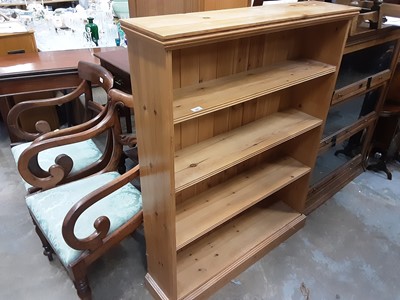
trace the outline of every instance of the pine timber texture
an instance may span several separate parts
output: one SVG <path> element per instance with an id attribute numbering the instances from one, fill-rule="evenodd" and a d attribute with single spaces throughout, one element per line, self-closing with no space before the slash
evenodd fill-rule
<path id="1" fill-rule="evenodd" d="M 177 207 L 177 248 L 178 250 L 204 234 L 255 204 L 309 172 L 310 168 L 289 157 L 285 157 L 277 160 L 272 163 L 267 163 L 246 172 L 241 173 L 232 179 L 225 182 L 198 195 L 182 204 Z"/>
<path id="2" fill-rule="evenodd" d="M 233 75 L 227 78 L 222 78 L 191 86 L 174 91 L 174 123 L 182 122 L 186 120 L 237 104 L 284 89 L 315 78 L 335 72 L 335 67 L 317 62 L 310 61 L 287 61 L 274 65 Z"/>
<path id="3" fill-rule="evenodd" d="M 176 191 L 179 191 L 201 181 L 234 165 L 295 137 L 322 124 L 323 121 L 293 109 L 288 111 L 278 112 L 235 129 L 208 139 L 200 143 L 192 145 L 176 152 L 175 157 L 175 181 Z"/>
<path id="4" fill-rule="evenodd" d="M 314 165 L 321 136 L 351 20 L 358 12 L 358 8 L 311 1 L 295 3 L 276 3 L 265 6 L 122 20 L 121 23 L 127 35 L 132 83 L 135 97 L 135 114 L 141 175 L 148 268 L 146 284 L 153 296 L 159 299 L 199 299 L 209 296 L 303 226 L 306 218 L 303 214 L 310 172 Z"/>

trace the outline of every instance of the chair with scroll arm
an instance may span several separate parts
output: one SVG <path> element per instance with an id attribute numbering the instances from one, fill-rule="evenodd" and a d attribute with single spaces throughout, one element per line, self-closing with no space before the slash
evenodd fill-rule
<path id="1" fill-rule="evenodd" d="M 62 96 L 46 99 L 24 101 L 17 104 L 11 109 L 8 115 L 7 120 L 10 131 L 20 139 L 26 141 L 12 147 L 12 153 L 17 164 L 20 165 L 20 172 L 23 172 L 23 168 L 29 168 L 34 173 L 37 178 L 47 178 L 47 184 L 36 185 L 37 182 L 24 182 L 28 193 L 50 188 L 56 185 L 66 183 L 89 175 L 97 172 L 104 168 L 111 156 L 112 151 L 110 142 L 103 152 L 96 145 L 93 140 L 89 140 L 49 149 L 39 153 L 35 160 L 30 160 L 28 165 L 24 165 L 19 162 L 21 154 L 30 146 L 33 141 L 40 142 L 42 134 L 50 134 L 50 126 L 46 121 L 38 120 L 35 125 L 37 132 L 33 133 L 24 131 L 20 125 L 19 119 L 22 113 L 27 112 L 34 108 L 41 107 L 55 106 L 71 102 L 81 96 L 84 96 L 85 103 L 84 118 L 86 122 L 62 130 L 62 134 L 67 135 L 82 131 L 92 127 L 103 119 L 107 109 L 93 99 L 92 86 L 95 85 L 101 87 L 107 95 L 113 84 L 113 77 L 111 73 L 99 65 L 87 62 L 80 61 L 78 65 L 78 72 L 81 82 L 78 87 L 67 94 Z M 58 175 L 51 175 L 56 172 Z"/>
<path id="2" fill-rule="evenodd" d="M 139 164 L 122 175 L 116 172 L 105 170 L 103 172 L 37 193 L 26 195 L 26 202 L 38 235 L 44 247 L 44 253 L 51 262 L 55 253 L 72 279 L 78 295 L 82 299 L 91 299 L 91 291 L 88 280 L 87 271 L 90 265 L 98 259 L 107 251 L 134 232 L 141 225 L 143 216 L 141 194 L 130 182 L 139 176 Z M 129 105 L 133 100 L 132 96 L 117 90 L 113 89 L 109 91 L 110 99 L 107 113 L 101 121 L 93 127 L 85 130 L 68 135 L 53 136 L 33 143 L 21 156 L 21 160 L 28 161 L 32 158 L 35 151 L 28 151 L 34 148 L 40 148 L 70 143 L 93 137 L 99 131 L 116 127 L 118 133 L 119 119 L 117 109 L 118 105 Z M 31 179 L 26 174 L 22 175 L 29 183 Z M 115 157 L 122 153 L 113 153 Z M 119 142 L 116 138 L 113 142 Z"/>

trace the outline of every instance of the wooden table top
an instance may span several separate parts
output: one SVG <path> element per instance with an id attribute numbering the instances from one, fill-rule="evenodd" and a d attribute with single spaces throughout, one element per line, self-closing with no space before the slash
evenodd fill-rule
<path id="1" fill-rule="evenodd" d="M 108 51 L 103 51 L 95 53 L 94 56 L 107 63 L 114 66 L 127 74 L 130 74 L 130 67 L 129 63 L 128 52 L 126 48 L 122 47 L 117 47 L 116 49 Z"/>
<path id="2" fill-rule="evenodd" d="M 47 74 L 77 70 L 78 62 L 82 60 L 99 64 L 99 59 L 93 55 L 100 52 L 112 51 L 116 49 L 116 47 L 112 47 L 108 48 L 80 49 L 75 50 L 57 51 L 52 51 L 33 53 L 28 53 L 0 56 L 0 79 L 24 76 L 28 75 L 32 76 L 36 74 Z"/>

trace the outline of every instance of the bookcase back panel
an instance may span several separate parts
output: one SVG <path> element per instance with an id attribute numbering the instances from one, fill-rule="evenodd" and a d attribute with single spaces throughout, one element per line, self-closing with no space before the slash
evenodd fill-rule
<path id="1" fill-rule="evenodd" d="M 260 154 L 226 170 L 211 177 L 195 185 L 176 194 L 176 203 L 179 204 L 191 198 L 196 195 L 208 190 L 213 187 L 218 186 L 218 185 L 231 179 L 239 174 L 252 169 L 257 166 L 263 163 L 271 162 L 282 156 L 281 148 L 277 147 L 265 152 Z"/>
<path id="2" fill-rule="evenodd" d="M 314 129 L 273 148 L 234 166 L 184 190 L 176 194 L 176 203 L 179 204 L 191 198 L 196 195 L 201 193 L 230 179 L 231 179 L 237 175 L 250 170 L 264 163 L 271 162 L 283 157 L 291 157 L 308 167 L 313 168 L 314 164 L 314 157 L 318 150 L 318 143 L 315 142 L 316 138 L 320 136 L 320 126 Z M 296 200 L 288 200 L 287 204 L 297 211 L 301 211 L 300 208 L 303 202 L 296 203 Z M 300 184 L 297 190 L 299 194 L 297 195 L 306 195 L 308 188 L 308 184 L 302 185 Z M 299 199 L 303 199 L 302 197 L 298 197 Z M 308 176 L 306 180 L 308 182 Z"/>
<path id="3" fill-rule="evenodd" d="M 278 62 L 294 59 L 307 58 L 311 58 L 326 63 L 336 65 L 338 60 L 336 52 L 341 52 L 344 45 L 336 43 L 342 36 L 346 34 L 342 21 L 335 24 L 323 24 L 318 27 L 318 34 L 310 34 L 310 31 L 315 31 L 315 27 L 307 27 L 289 30 L 282 32 L 276 32 L 238 39 L 193 47 L 181 49 L 173 51 L 173 70 L 174 88 L 184 87 L 233 74 L 274 64 Z M 325 42 L 316 42 L 315 39 L 319 39 L 328 40 Z"/>
<path id="4" fill-rule="evenodd" d="M 242 126 L 269 115 L 279 110 L 281 98 L 289 92 L 285 91 L 281 91 L 275 93 L 257 98 L 250 101 L 232 106 L 228 108 L 177 124 L 175 126 L 175 151 L 208 139 L 212 137 L 226 132 Z"/>
<path id="5" fill-rule="evenodd" d="M 344 48 L 347 34 L 348 24 L 346 21 L 337 21 L 339 22 L 325 24 L 321 24 L 316 27 L 305 27 L 299 30 L 299 50 L 301 56 L 311 58 L 328 64 L 337 65 L 341 58 L 341 54 Z"/>
<path id="6" fill-rule="evenodd" d="M 297 48 L 292 45 L 298 42 L 298 30 L 292 30 L 288 32 L 278 32 L 216 43 L 194 47 L 186 48 L 173 51 L 173 84 L 174 88 L 184 87 L 210 80 L 249 70 L 266 66 L 298 57 L 299 55 Z"/>
<path id="7" fill-rule="evenodd" d="M 290 107 L 293 107 L 313 116 L 318 118 L 325 119 L 327 114 L 330 102 L 325 100 L 330 98 L 331 94 L 330 91 L 335 79 L 335 74 L 331 74 L 320 78 L 315 79 L 311 81 L 298 85 L 286 90 L 288 96 L 281 100 L 280 105 L 280 110 L 286 109 Z"/>
<path id="8" fill-rule="evenodd" d="M 312 168 L 314 167 L 315 160 L 315 156 L 317 155 L 319 147 L 319 139 L 321 135 L 322 126 L 313 129 L 281 145 L 280 148 L 281 153 L 288 155 L 292 157 L 298 161 Z"/>

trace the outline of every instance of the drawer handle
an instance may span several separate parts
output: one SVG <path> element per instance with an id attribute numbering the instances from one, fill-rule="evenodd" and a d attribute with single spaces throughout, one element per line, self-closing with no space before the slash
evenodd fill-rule
<path id="1" fill-rule="evenodd" d="M 115 84 L 116 84 L 120 86 L 123 86 L 124 83 L 122 79 L 116 79 L 114 80 Z"/>

